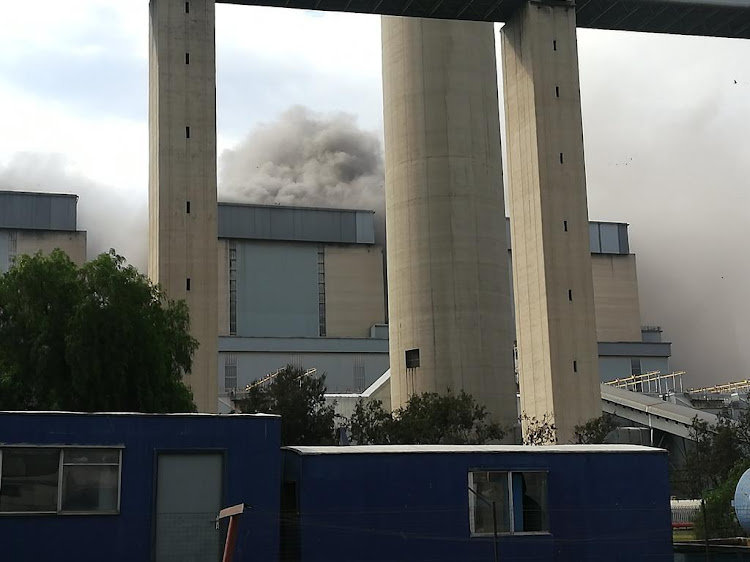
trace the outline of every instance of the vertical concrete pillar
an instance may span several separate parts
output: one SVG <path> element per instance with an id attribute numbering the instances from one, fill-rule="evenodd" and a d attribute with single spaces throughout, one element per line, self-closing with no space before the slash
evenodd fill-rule
<path id="1" fill-rule="evenodd" d="M 527 2 L 502 28 L 503 73 L 506 121 L 512 251 L 522 413 L 541 421 L 546 413 L 556 423 L 558 443 L 570 441 L 575 426 L 601 414 L 601 406 L 586 191 L 574 4 Z"/>
<path id="2" fill-rule="evenodd" d="M 191 388 L 199 411 L 212 412 L 217 410 L 218 276 L 216 141 L 215 62 L 215 0 L 150 0 L 150 65 L 149 110 L 150 147 L 149 210 L 149 276 L 161 285 L 171 299 L 185 299 L 190 309 L 192 334 L 201 344 L 194 357 L 192 372 L 185 374 L 185 381 Z"/>
<path id="3" fill-rule="evenodd" d="M 389 17 L 382 18 L 382 27 L 390 350 L 392 407 L 403 406 L 413 393 L 464 390 L 486 405 L 497 421 L 512 426 L 517 418 L 516 393 L 512 359 L 512 338 L 502 176 L 493 24 Z M 406 353 L 418 349 L 419 367 L 407 368 Z"/>

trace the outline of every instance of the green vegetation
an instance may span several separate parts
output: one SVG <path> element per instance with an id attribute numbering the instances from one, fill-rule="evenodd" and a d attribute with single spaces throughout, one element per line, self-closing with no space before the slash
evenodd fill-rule
<path id="1" fill-rule="evenodd" d="M 250 385 L 245 397 L 234 402 L 242 413 L 269 413 L 281 415 L 281 445 L 330 445 L 336 443 L 334 426 L 335 418 L 334 406 L 326 404 L 324 396 L 326 391 L 325 375 L 307 374 L 304 369 L 289 365 L 267 383 Z"/>
<path id="2" fill-rule="evenodd" d="M 574 431 L 574 444 L 602 444 L 609 433 L 616 429 L 617 426 L 612 415 L 605 413 L 601 416 L 590 420 L 584 424 L 575 426 Z"/>
<path id="3" fill-rule="evenodd" d="M 191 392 L 181 381 L 182 373 L 189 370 L 197 343 L 189 334 L 189 313 L 185 303 L 169 301 L 157 287 L 113 251 L 79 267 L 57 249 L 50 255 L 23 256 L 0 279 L 0 409 L 14 410 L 130 411 L 153 412 L 182 412 L 194 410 Z"/>
<path id="4" fill-rule="evenodd" d="M 704 526 L 703 515 L 700 511 L 695 519 L 695 534 L 697 538 L 723 538 L 741 536 L 745 534 L 738 524 L 731 504 L 738 480 L 750 466 L 750 413 L 744 412 L 735 420 L 720 416 L 715 426 L 697 418 L 692 421 L 691 436 L 694 446 L 689 450 L 684 467 L 678 470 L 673 470 L 672 479 L 673 493 L 682 497 L 705 499 L 706 525 Z"/>
<path id="5" fill-rule="evenodd" d="M 358 444 L 481 444 L 502 440 L 508 431 L 492 420 L 485 407 L 477 404 L 474 398 L 462 391 L 459 395 L 449 392 L 443 396 L 432 392 L 412 396 L 404 408 L 399 408 L 391 413 L 384 410 L 380 401 L 366 403 L 359 401 L 350 421 L 351 439 Z"/>

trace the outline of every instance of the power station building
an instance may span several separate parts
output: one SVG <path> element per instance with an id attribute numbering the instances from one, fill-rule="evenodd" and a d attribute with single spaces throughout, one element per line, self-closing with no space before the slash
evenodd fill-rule
<path id="1" fill-rule="evenodd" d="M 69 194 L 35 193 L 16 191 L 0 191 L 0 273 L 7 271 L 17 256 L 25 254 L 30 255 L 40 252 L 47 254 L 58 247 L 67 253 L 71 260 L 80 265 L 86 260 L 86 249 L 87 233 L 77 229 L 77 210 L 78 196 Z"/>
<path id="2" fill-rule="evenodd" d="M 328 392 L 335 394 L 361 393 L 381 377 L 390 366 L 384 273 L 383 248 L 376 244 L 372 211 L 229 204 L 219 205 L 219 318 L 218 391 L 221 411 L 229 411 L 231 393 L 289 364 L 326 373 Z M 605 381 L 653 371 L 668 372 L 672 344 L 661 341 L 661 329 L 641 326 L 635 254 L 630 253 L 627 223 L 590 222 L 589 235 L 596 318 L 600 380 Z M 508 271 L 512 271 L 508 218 L 497 217 L 505 245 Z M 513 316 L 512 302 L 495 314 Z M 513 342 L 505 352 L 513 358 Z"/>
<path id="3" fill-rule="evenodd" d="M 218 353 L 216 357 L 218 412 L 231 411 L 231 395 L 252 382 L 289 364 L 327 374 L 327 390 L 333 394 L 362 393 L 383 376 L 390 366 L 384 250 L 376 241 L 373 211 L 219 203 L 217 208 L 218 228 Z M 589 235 L 598 345 L 599 377 L 603 382 L 651 371 L 669 372 L 670 343 L 662 342 L 659 328 L 641 327 L 635 254 L 630 253 L 627 223 L 590 222 Z M 77 230 L 77 196 L 44 193 L 0 192 L 0 271 L 5 271 L 17 255 L 63 249 L 75 263 L 84 263 L 86 254 L 86 232 Z M 509 219 L 498 219 L 506 248 L 509 283 L 513 294 Z M 511 302 L 504 313 L 512 317 L 514 309 Z M 506 355 L 513 357 L 512 341 Z"/>

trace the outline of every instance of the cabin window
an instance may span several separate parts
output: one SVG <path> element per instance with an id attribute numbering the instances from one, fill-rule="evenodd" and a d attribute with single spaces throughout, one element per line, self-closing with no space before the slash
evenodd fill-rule
<path id="1" fill-rule="evenodd" d="M 547 492 L 547 473 L 542 471 L 498 471 L 477 470 L 469 472 L 468 493 L 470 529 L 472 536 L 493 536 L 495 523 L 499 534 L 536 534 L 549 532 Z M 495 516 L 493 522 L 493 506 L 495 511 Z"/>

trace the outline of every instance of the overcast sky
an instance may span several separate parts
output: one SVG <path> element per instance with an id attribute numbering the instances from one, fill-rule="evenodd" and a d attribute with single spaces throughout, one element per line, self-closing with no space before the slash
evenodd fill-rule
<path id="1" fill-rule="evenodd" d="M 747 248 L 750 235 L 750 41 L 579 30 L 579 46 L 590 218 L 631 223 L 631 249 L 638 255 L 642 322 L 661 325 L 674 345 L 672 368 L 689 370 L 692 382 L 737 380 L 750 375 L 750 253 Z M 138 265 L 145 265 L 148 144 L 147 114 L 148 4 L 145 0 L 26 0 L 5 5 L 0 23 L 0 188 L 78 192 L 81 227 L 89 230 L 92 248 L 98 252 L 113 245 Z M 219 153 L 239 146 L 258 125 L 275 120 L 281 113 L 298 104 L 320 113 L 344 111 L 355 116 L 360 127 L 382 136 L 379 17 L 221 5 L 217 5 L 218 127 Z"/>

